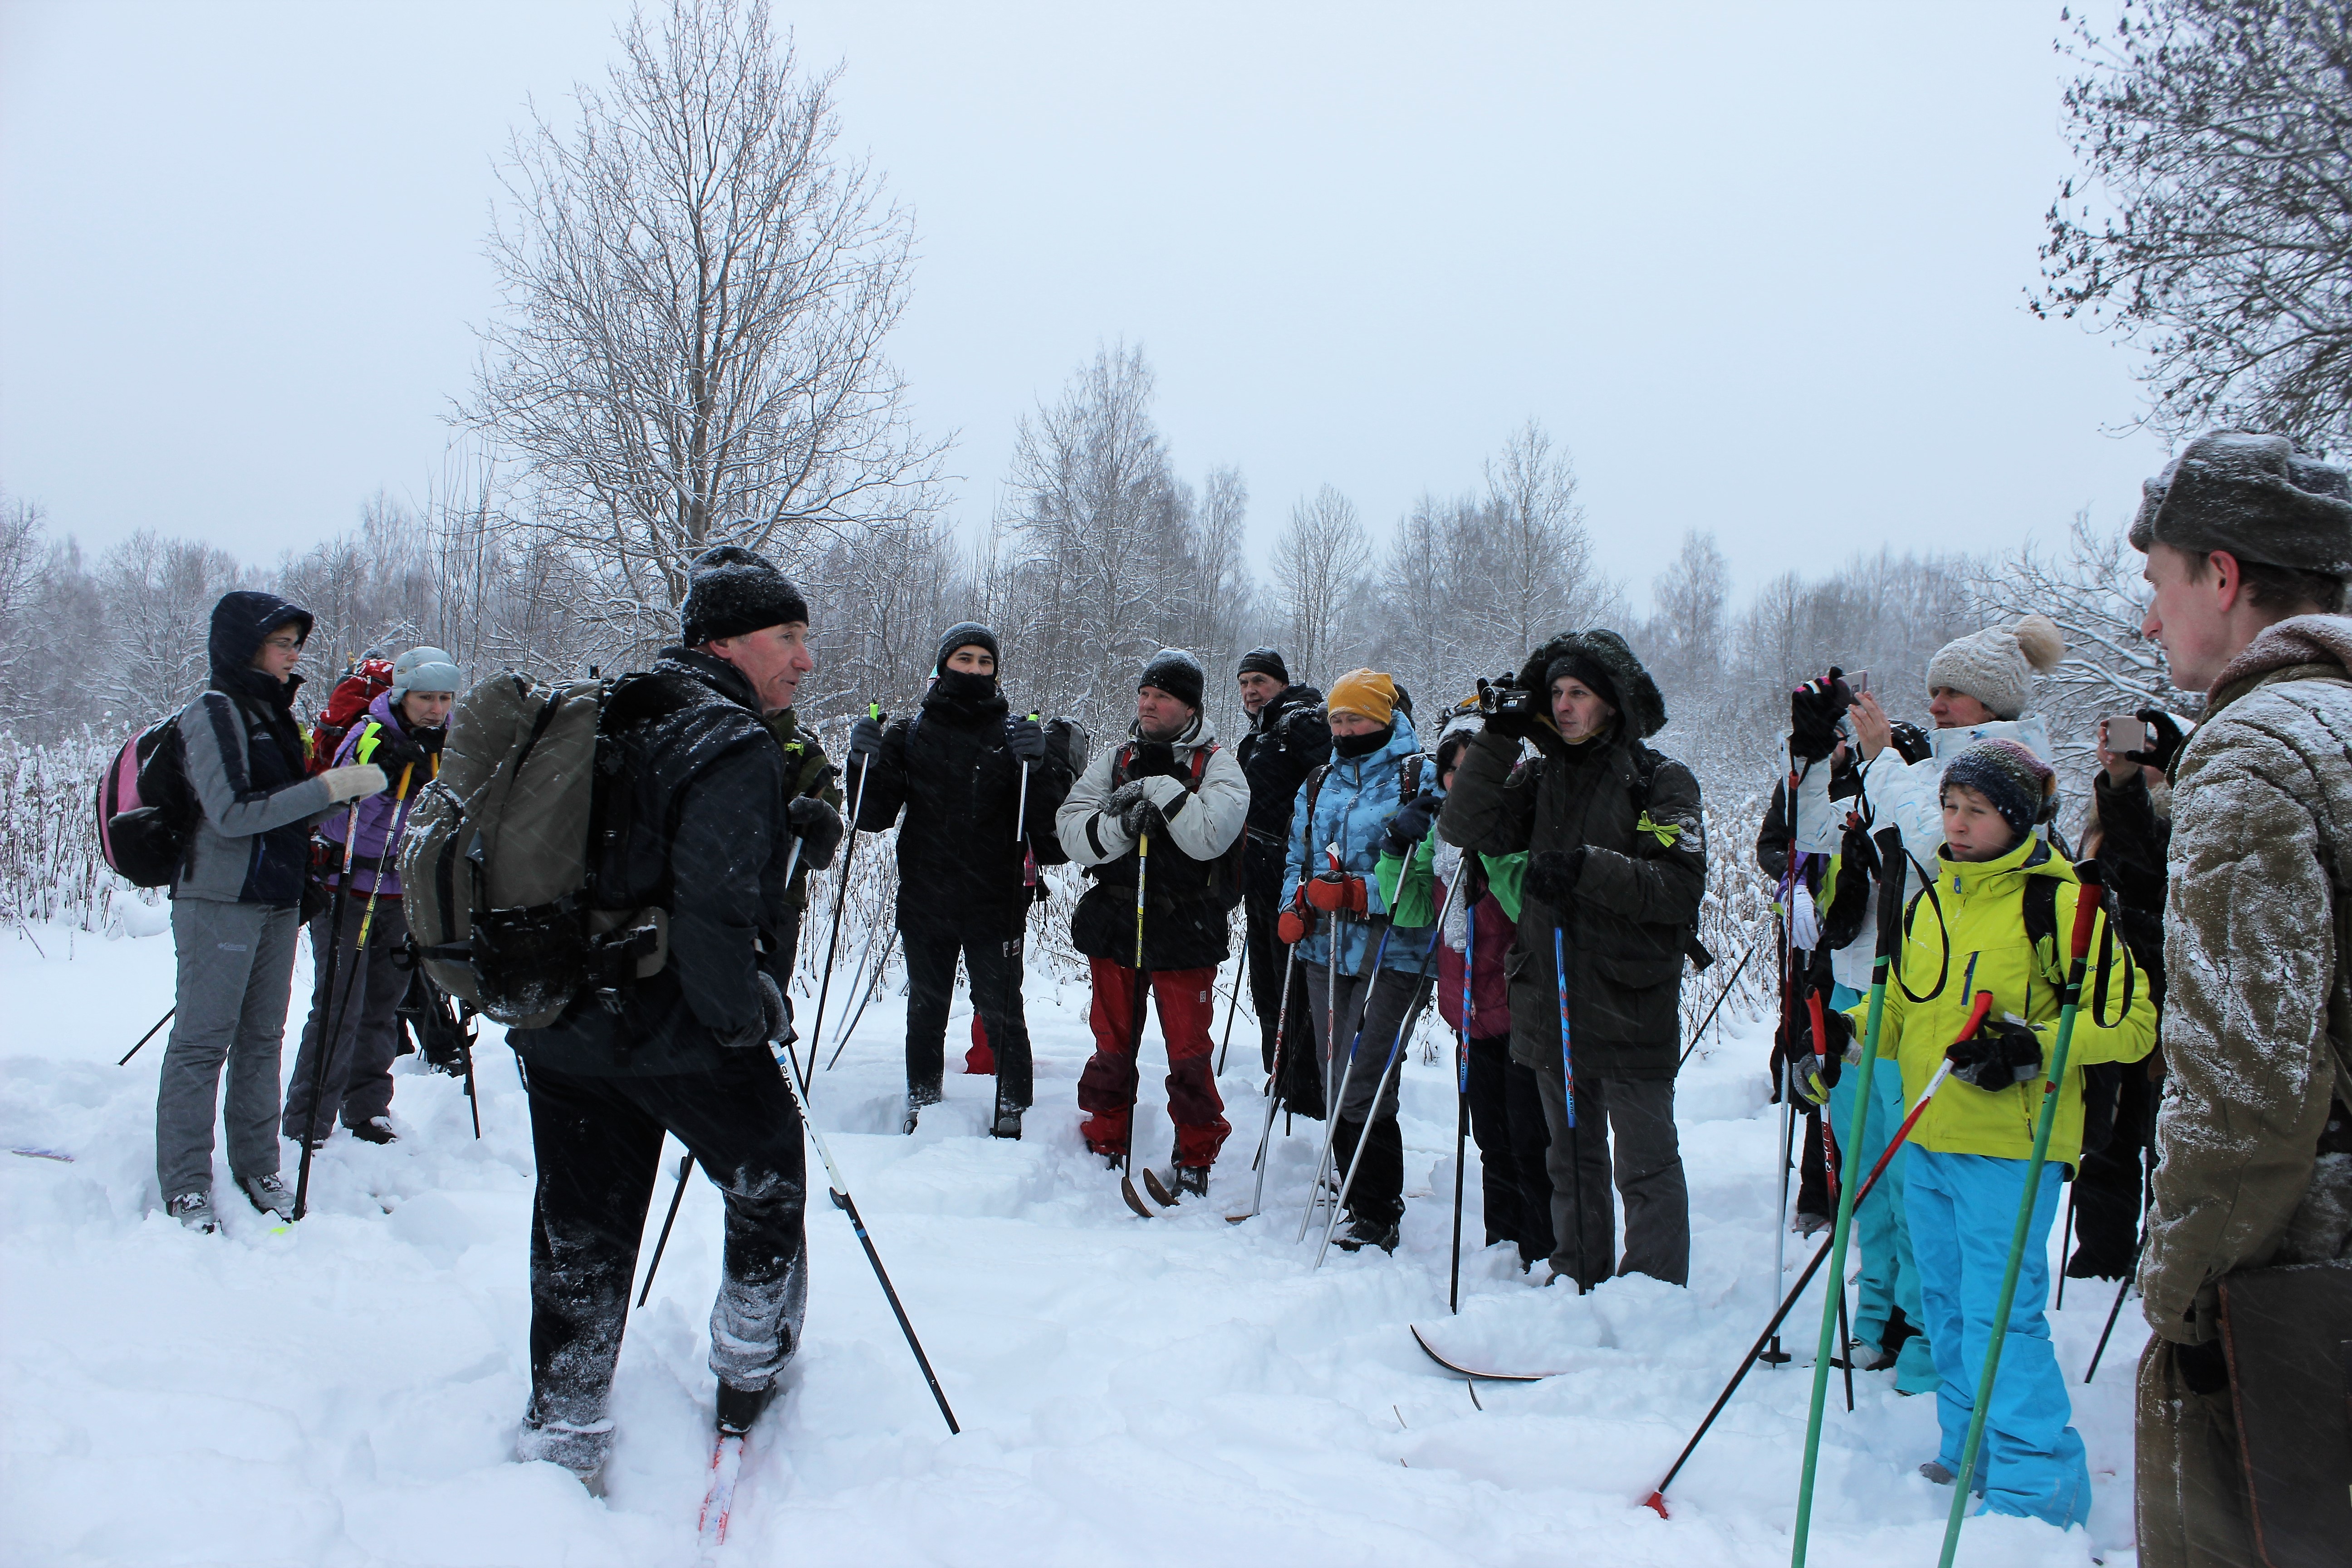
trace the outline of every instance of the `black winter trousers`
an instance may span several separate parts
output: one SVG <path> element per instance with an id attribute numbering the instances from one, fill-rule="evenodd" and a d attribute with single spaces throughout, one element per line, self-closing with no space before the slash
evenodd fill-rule
<path id="1" fill-rule="evenodd" d="M 1261 1030 L 1262 1072 L 1272 1073 L 1285 981 L 1291 949 L 1279 940 L 1275 897 L 1252 894 L 1245 899 L 1245 954 L 1252 1005 Z M 1318 1120 L 1322 1119 L 1325 1095 L 1317 1052 L 1313 1047 L 1305 975 L 1295 971 L 1289 976 L 1288 1024 L 1282 1026 L 1284 1068 L 1277 1093 L 1284 1109 Z"/>
<path id="2" fill-rule="evenodd" d="M 1546 1257 L 1553 1250 L 1552 1190 L 1546 1165 L 1549 1137 L 1535 1071 L 1510 1060 L 1508 1036 L 1470 1039 L 1467 1096 L 1470 1128 L 1481 1162 L 1481 1186 L 1486 1246 L 1507 1240 L 1517 1244 L 1523 1265 Z"/>
<path id="3" fill-rule="evenodd" d="M 964 931 L 950 926 L 901 924 L 908 980 L 906 1045 L 907 1081 L 909 1094 L 922 1104 L 940 1100 L 944 1069 L 945 1037 L 960 952 L 964 962 L 974 1007 L 982 1018 L 995 1061 L 998 1102 L 1026 1110 L 1033 1099 L 1033 1060 L 1021 992 L 1025 929 L 1016 927 L 1009 939 Z"/>
<path id="4" fill-rule="evenodd" d="M 2143 1153 L 2152 1140 L 2159 1087 L 2147 1079 L 2144 1063 L 2112 1064 L 2120 1069 L 2112 1133 L 2101 1147 L 2084 1152 L 2076 1175 L 2074 1194 L 2076 1249 L 2065 1270 L 2075 1278 L 2119 1279 L 2132 1269 L 2137 1250 L 2144 1180 Z M 2085 1071 L 2087 1078 L 2109 1064 L 2097 1064 Z"/>
<path id="5" fill-rule="evenodd" d="M 726 1211 L 721 1284 L 710 1320 L 712 1371 L 733 1387 L 759 1390 L 771 1384 L 799 1344 L 806 1296 L 804 1153 L 801 1123 L 777 1063 L 762 1049 L 733 1050 L 714 1072 L 634 1077 L 573 1075 L 534 1066 L 527 1078 L 538 1176 L 530 1247 L 532 1424 L 592 1428 L 605 1420 L 610 1387 L 625 1323 L 635 1264 L 657 1174 L 665 1131 L 681 1142 L 724 1196 Z"/>

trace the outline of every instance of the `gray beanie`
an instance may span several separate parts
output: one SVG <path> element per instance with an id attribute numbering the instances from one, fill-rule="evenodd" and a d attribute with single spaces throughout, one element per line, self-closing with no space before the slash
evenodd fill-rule
<path id="1" fill-rule="evenodd" d="M 2063 637 L 2055 624 L 2041 615 L 2028 615 L 2011 626 L 1990 628 L 1948 642 L 1930 660 L 1926 677 L 1928 689 L 1947 688 L 1978 700 L 2002 720 L 2015 720 L 2031 705 L 2035 675 L 2054 668 L 2064 649 Z"/>
<path id="2" fill-rule="evenodd" d="M 2352 480 L 2344 469 L 2296 453 L 2286 437 L 2223 431 L 2198 437 L 2160 475 L 2144 483 L 2142 504 L 2129 532 L 2129 543 L 2143 553 L 2158 542 L 2195 555 L 2225 550 L 2243 563 L 2265 564 L 2340 579 L 2352 578 Z"/>
<path id="3" fill-rule="evenodd" d="M 458 693 L 464 689 L 463 677 L 457 664 L 446 651 L 432 647 L 419 647 L 403 653 L 394 660 L 391 695 L 394 701 L 411 691 Z"/>

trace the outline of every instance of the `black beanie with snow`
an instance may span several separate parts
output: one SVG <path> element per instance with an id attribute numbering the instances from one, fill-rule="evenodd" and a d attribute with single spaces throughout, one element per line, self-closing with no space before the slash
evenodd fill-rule
<path id="1" fill-rule="evenodd" d="M 693 648 L 716 638 L 736 637 L 770 626 L 809 620 L 806 603 L 796 584 L 761 554 L 742 547 L 724 544 L 705 552 L 690 565 L 688 592 L 680 609 L 683 645 Z"/>
<path id="2" fill-rule="evenodd" d="M 1205 684 L 1204 673 L 1197 659 L 1188 651 L 1177 648 L 1163 648 L 1148 662 L 1139 681 L 1139 690 L 1145 687 L 1154 687 L 1174 697 L 1197 711 L 1202 705 Z"/>

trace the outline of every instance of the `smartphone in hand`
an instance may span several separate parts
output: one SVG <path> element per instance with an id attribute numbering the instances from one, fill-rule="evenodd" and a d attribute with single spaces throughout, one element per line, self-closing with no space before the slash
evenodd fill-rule
<path id="1" fill-rule="evenodd" d="M 1857 698 L 1870 692 L 1870 673 L 1867 669 L 1849 673 L 1843 678 L 1852 693 Z"/>

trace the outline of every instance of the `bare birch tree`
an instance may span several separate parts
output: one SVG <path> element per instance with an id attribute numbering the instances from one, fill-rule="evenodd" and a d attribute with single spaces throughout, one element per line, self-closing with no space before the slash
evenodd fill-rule
<path id="1" fill-rule="evenodd" d="M 1370 546 L 1353 503 L 1333 486 L 1325 483 L 1312 498 L 1302 498 L 1293 505 L 1289 522 L 1276 543 L 1274 563 L 1276 582 L 1286 616 L 1292 648 L 1289 661 L 1294 678 L 1327 683 L 1340 671 L 1337 662 L 1345 651 L 1339 646 L 1350 602 L 1368 590 L 1367 576 L 1371 562 Z"/>
<path id="2" fill-rule="evenodd" d="M 622 33 L 623 56 L 604 89 L 582 86 L 578 121 L 567 132 L 542 117 L 513 140 L 504 178 L 511 205 L 488 241 L 508 308 L 486 331 L 486 356 L 466 419 L 520 461 L 534 525 L 582 563 L 586 610 L 634 640 L 669 635 L 668 611 L 683 598 L 688 562 L 713 542 L 746 543 L 796 563 L 846 527 L 915 519 L 930 509 L 940 448 L 913 436 L 904 416 L 902 383 L 882 351 L 907 298 L 912 219 L 883 198 L 879 176 L 839 152 L 833 72 L 803 74 L 789 41 L 773 39 L 765 0 L 670 0 L 657 33 L 641 14 Z"/>

